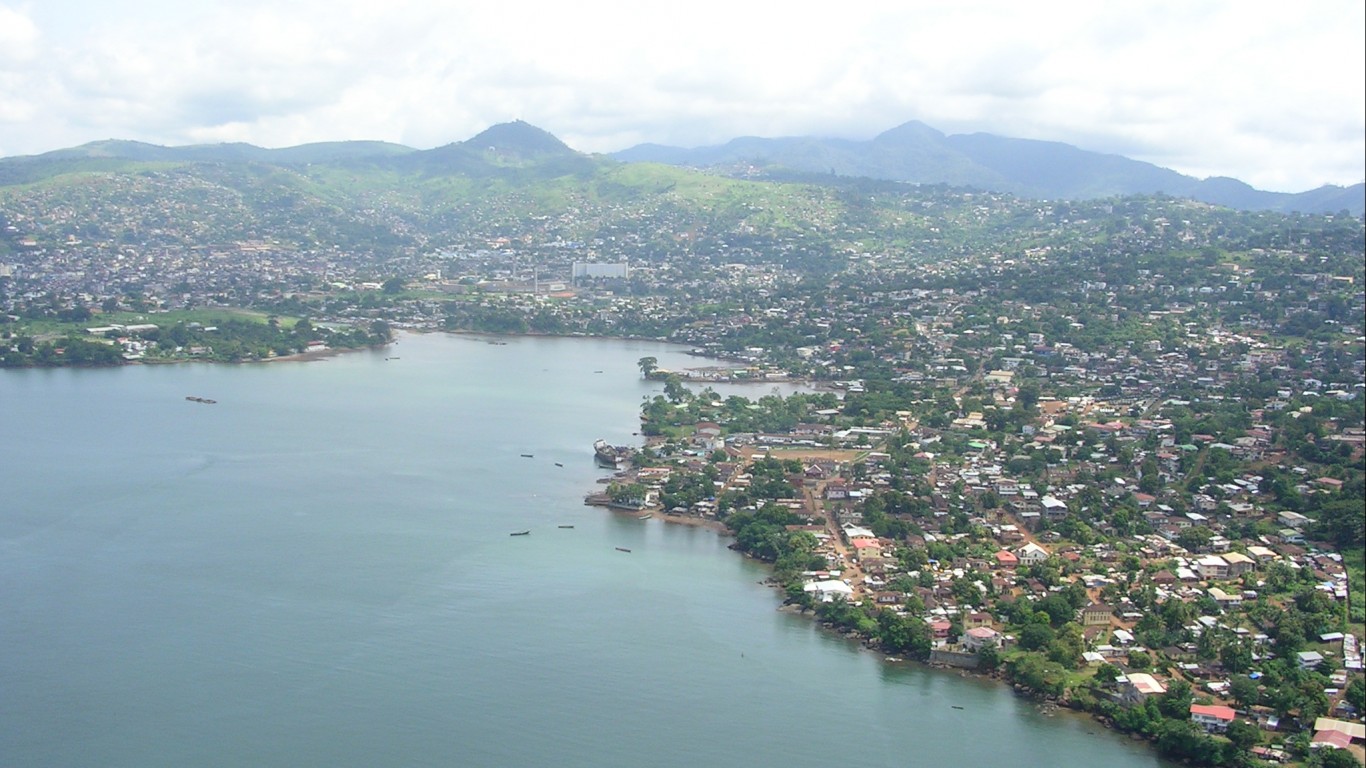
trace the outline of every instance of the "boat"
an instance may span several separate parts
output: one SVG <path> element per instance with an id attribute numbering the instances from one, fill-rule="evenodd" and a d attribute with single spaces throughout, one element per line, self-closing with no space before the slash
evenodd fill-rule
<path id="1" fill-rule="evenodd" d="M 554 463 L 556 467 L 561 467 L 565 466 L 563 464 L 559 462 L 556 462 Z"/>
<path id="2" fill-rule="evenodd" d="M 559 525 L 558 528 L 565 529 L 570 529 L 574 528 L 574 525 L 570 524 L 568 525 Z"/>
<path id="3" fill-rule="evenodd" d="M 616 467 L 621 465 L 625 459 L 624 450 L 620 448 L 612 446 L 603 439 L 599 439 L 594 442 L 593 446 L 596 460 L 600 465 L 610 467 Z"/>
<path id="4" fill-rule="evenodd" d="M 521 454 L 521 457 L 526 458 L 534 458 L 534 454 L 529 454 L 523 453 L 525 454 Z"/>
<path id="5" fill-rule="evenodd" d="M 522 536 L 529 535 L 530 531 L 528 530 L 523 530 L 521 531 L 513 532 L 509 535 L 514 536 Z"/>
<path id="6" fill-rule="evenodd" d="M 615 547 L 616 551 L 629 553 L 632 551 L 628 548 L 620 547 Z"/>
<path id="7" fill-rule="evenodd" d="M 951 708 L 957 710 L 963 710 L 964 708 L 963 706 L 955 705 L 951 705 Z"/>
<path id="8" fill-rule="evenodd" d="M 185 400 L 189 401 L 204 404 L 214 404 L 218 401 L 212 399 L 195 396 L 186 396 Z"/>
<path id="9" fill-rule="evenodd" d="M 653 516 L 652 515 L 651 513 L 648 513 L 638 516 L 637 520 L 644 520 L 648 519 Z"/>

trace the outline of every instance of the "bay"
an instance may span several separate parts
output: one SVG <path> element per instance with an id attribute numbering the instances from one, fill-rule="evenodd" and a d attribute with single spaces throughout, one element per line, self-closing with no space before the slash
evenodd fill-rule
<path id="1" fill-rule="evenodd" d="M 674 368 L 703 364 L 672 346 L 640 341 L 532 338 L 490 339 L 434 334 L 404 336 L 397 345 L 302 364 L 136 366 L 110 370 L 9 370 L 0 376 L 0 759 L 11 765 L 76 766 L 244 765 L 693 766 L 959 765 L 1005 759 L 1033 766 L 1161 766 L 1150 751 L 1077 716 L 1047 717 L 1003 686 L 915 665 L 892 664 L 777 608 L 762 566 L 735 555 L 717 533 L 607 512 L 581 504 L 604 473 L 592 463 L 592 440 L 634 444 L 639 402 L 661 388 L 640 378 L 635 362 L 647 354 Z"/>

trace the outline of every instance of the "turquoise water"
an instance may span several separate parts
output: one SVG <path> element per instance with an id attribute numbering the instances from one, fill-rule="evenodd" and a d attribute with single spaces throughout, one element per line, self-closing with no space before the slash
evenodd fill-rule
<path id="1" fill-rule="evenodd" d="M 762 568 L 737 556 L 713 532 L 609 513 L 581 504 L 603 473 L 592 465 L 591 441 L 635 442 L 638 402 L 660 388 L 639 379 L 636 360 L 654 354 L 668 368 L 694 363 L 674 348 L 647 342 L 528 338 L 495 345 L 475 337 L 406 336 L 395 346 L 308 363 L 7 371 L 0 381 L 0 764 L 27 766 L 291 765 L 574 766 L 959 766 L 1003 759 L 1030 766 L 1155 766 L 1152 753 L 1079 717 L 1046 717 L 1000 686 L 910 665 L 894 665 L 780 611 Z M 186 394 L 217 399 L 215 406 L 186 402 Z"/>

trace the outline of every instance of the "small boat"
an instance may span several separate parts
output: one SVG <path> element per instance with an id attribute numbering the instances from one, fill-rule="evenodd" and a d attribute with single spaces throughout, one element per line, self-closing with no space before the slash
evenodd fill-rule
<path id="1" fill-rule="evenodd" d="M 185 400 L 189 401 L 204 404 L 214 404 L 218 401 L 212 399 L 195 396 L 186 396 Z"/>
<path id="2" fill-rule="evenodd" d="M 571 525 L 559 525 L 558 528 L 563 529 L 570 529 L 574 528 L 574 525 L 570 524 Z"/>
<path id="3" fill-rule="evenodd" d="M 620 547 L 615 547 L 616 551 L 629 553 L 632 551 L 628 548 Z"/>
<path id="4" fill-rule="evenodd" d="M 963 706 L 955 705 L 951 705 L 951 708 L 957 710 L 963 710 L 964 708 Z"/>
<path id="5" fill-rule="evenodd" d="M 643 520 L 648 519 L 653 516 L 652 515 L 651 513 L 648 513 L 638 516 L 637 520 Z"/>
<path id="6" fill-rule="evenodd" d="M 530 534 L 530 530 L 524 530 L 510 533 L 511 536 L 525 536 Z"/>
<path id="7" fill-rule="evenodd" d="M 564 466 L 563 463 L 557 462 L 555 462 L 555 466 L 559 467 L 563 467 Z"/>
<path id="8" fill-rule="evenodd" d="M 534 454 L 529 454 L 523 453 L 525 454 L 521 454 L 521 457 L 526 458 L 534 458 Z"/>

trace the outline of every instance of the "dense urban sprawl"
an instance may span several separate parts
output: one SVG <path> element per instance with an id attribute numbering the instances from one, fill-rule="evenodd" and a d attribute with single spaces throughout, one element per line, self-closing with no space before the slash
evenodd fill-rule
<path id="1" fill-rule="evenodd" d="M 199 359 L 246 360 L 386 342 L 393 329 L 630 336 L 677 341 L 727 365 L 670 372 L 642 358 L 641 374 L 665 381 L 665 392 L 642 406 L 642 445 L 598 500 L 675 519 L 726 525 L 743 551 L 770 562 L 789 603 L 896 656 L 992 672 L 1031 692 L 1154 740 L 1164 753 L 1212 765 L 1298 759 L 1327 765 L 1362 752 L 1363 537 L 1366 359 L 1361 218 L 1240 213 L 1166 197 L 1044 203 L 983 192 L 851 182 L 812 187 L 705 179 L 687 196 L 671 188 L 518 189 L 450 204 L 392 189 L 366 189 L 345 206 L 262 175 L 234 185 L 202 172 L 154 168 L 141 175 L 86 177 L 0 195 L 0 362 L 12 366 Z M 722 398 L 709 382 L 804 380 L 810 393 Z"/>

